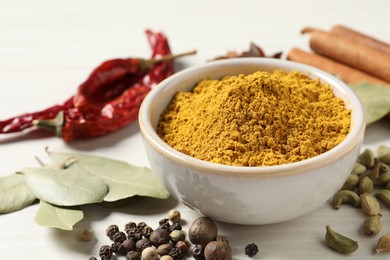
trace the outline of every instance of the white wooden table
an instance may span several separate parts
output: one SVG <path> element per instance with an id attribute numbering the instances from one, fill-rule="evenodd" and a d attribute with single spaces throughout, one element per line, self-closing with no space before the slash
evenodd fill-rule
<path id="1" fill-rule="evenodd" d="M 74 93 L 77 87 L 98 64 L 110 58 L 132 56 L 149 57 L 150 53 L 144 32 L 146 28 L 163 31 L 168 35 L 172 50 L 178 52 L 194 49 L 198 50 L 197 56 L 184 58 L 178 64 L 180 69 L 202 63 L 229 50 L 246 50 L 252 40 L 263 48 L 267 54 L 288 50 L 296 46 L 308 50 L 308 38 L 299 33 L 304 26 L 312 26 L 328 29 L 337 23 L 348 25 L 390 42 L 390 4 L 389 0 L 321 1 L 298 0 L 294 1 L 273 0 L 221 1 L 198 0 L 194 1 L 129 1 L 124 0 L 108 1 L 84 0 L 52 1 L 0 0 L 0 119 L 43 108 L 62 101 Z M 388 259 L 390 254 L 374 255 L 373 250 L 380 235 L 390 232 L 390 215 L 388 209 L 383 209 L 383 232 L 375 237 L 364 236 L 360 228 L 365 217 L 358 210 L 345 207 L 336 212 L 327 204 L 310 214 L 288 222 L 264 226 L 242 226 L 219 223 L 220 233 L 228 237 L 233 248 L 235 259 L 247 259 L 243 252 L 245 245 L 254 242 L 260 246 L 260 254 L 254 259 Z M 21 211 L 0 216 L 0 259 L 87 259 L 91 256 L 98 256 L 99 247 L 110 242 L 104 233 L 108 225 L 117 224 L 121 227 L 129 221 L 144 221 L 154 227 L 170 208 L 178 208 L 187 222 L 185 229 L 197 215 L 189 209 L 172 200 L 161 201 L 147 199 L 117 211 L 98 206 L 85 206 L 86 217 L 72 232 L 40 227 L 32 221 L 38 208 L 36 204 Z M 44 148 L 66 152 L 80 152 L 106 156 L 142 166 L 149 166 L 143 147 L 137 122 L 113 134 L 101 138 L 65 143 L 60 139 L 43 132 L 35 132 L 25 135 L 0 136 L 0 176 L 5 176 L 24 167 L 38 165 L 33 156 L 44 154 Z M 330 250 L 324 244 L 325 224 L 359 241 L 360 249 L 351 256 L 341 255 Z M 385 120 L 367 127 L 363 148 L 368 147 L 375 149 L 380 144 L 390 145 L 390 120 Z M 92 228 L 98 240 L 91 242 L 80 242 L 77 237 L 84 228 Z"/>

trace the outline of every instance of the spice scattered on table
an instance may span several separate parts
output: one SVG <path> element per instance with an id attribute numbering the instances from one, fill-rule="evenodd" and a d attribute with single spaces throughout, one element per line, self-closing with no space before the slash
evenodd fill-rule
<path id="1" fill-rule="evenodd" d="M 367 148 L 361 152 L 349 177 L 346 181 L 341 190 L 336 193 L 333 197 L 331 204 L 333 208 L 338 209 L 344 204 L 348 204 L 355 207 L 359 207 L 366 217 L 362 223 L 362 231 L 369 236 L 374 236 L 380 233 L 383 227 L 381 221 L 382 216 L 381 209 L 382 204 L 386 207 L 390 207 L 390 147 L 382 145 L 378 146 L 376 155 L 373 150 Z M 377 252 L 390 250 L 390 235 L 382 236 L 378 245 Z"/>
<path id="2" fill-rule="evenodd" d="M 233 252 L 228 240 L 225 236 L 218 234 L 218 227 L 214 221 L 206 217 L 199 217 L 192 222 L 188 232 L 188 241 L 186 235 L 181 225 L 181 218 L 172 222 L 169 218 L 174 211 L 176 216 L 181 214 L 177 209 L 173 209 L 168 213 L 166 218 L 160 220 L 156 229 L 154 229 L 145 222 L 141 222 L 137 224 L 134 222 L 125 223 L 123 232 L 116 224 L 109 225 L 106 230 L 106 235 L 114 242 L 110 245 L 105 244 L 100 247 L 100 257 L 103 259 L 110 259 L 114 254 L 118 257 L 122 256 L 126 256 L 126 260 L 141 259 L 179 260 L 191 258 L 198 260 L 227 260 L 232 259 Z M 256 243 L 252 243 L 245 247 L 245 254 L 249 257 L 255 256 L 259 251 Z M 115 242 L 115 237 L 122 233 L 126 233 L 126 238 L 121 242 Z"/>
<path id="3" fill-rule="evenodd" d="M 259 248 L 258 247 L 255 243 L 251 243 L 246 246 L 244 250 L 246 255 L 250 257 L 254 257 L 259 252 Z"/>
<path id="4" fill-rule="evenodd" d="M 390 251 L 390 235 L 389 233 L 384 235 L 379 239 L 378 244 L 376 250 L 377 253 L 381 253 L 383 252 Z"/>
<path id="5" fill-rule="evenodd" d="M 310 158 L 323 153 L 331 149 L 341 142 L 349 132 L 350 126 L 351 111 L 347 109 L 342 99 L 336 97 L 329 86 L 298 72 L 287 73 L 282 71 L 268 72 L 260 71 L 252 74 L 226 77 L 220 80 L 204 80 L 197 84 L 192 91 L 184 92 L 178 92 L 161 116 L 157 129 L 159 136 L 169 145 L 180 152 L 199 159 L 227 165 L 246 166 L 261 166 L 291 163 Z"/>
<path id="6" fill-rule="evenodd" d="M 346 254 L 352 253 L 358 249 L 358 243 L 355 241 L 341 234 L 336 232 L 328 226 L 326 226 L 326 230 L 325 241 L 328 246 L 334 250 L 341 253 Z"/>

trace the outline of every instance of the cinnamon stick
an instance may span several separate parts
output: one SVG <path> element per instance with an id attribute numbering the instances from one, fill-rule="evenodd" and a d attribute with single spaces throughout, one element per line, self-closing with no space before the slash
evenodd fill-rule
<path id="1" fill-rule="evenodd" d="M 338 75 L 341 79 L 347 83 L 357 83 L 366 81 L 373 83 L 386 85 L 390 85 L 390 83 L 377 78 L 348 66 L 327 58 L 314 53 L 310 53 L 302 50 L 298 48 L 292 48 L 287 55 L 288 60 L 294 61 L 306 64 L 323 70 L 329 73 Z"/>
<path id="2" fill-rule="evenodd" d="M 355 42 L 345 37 L 343 37 L 327 32 L 320 30 L 311 29 L 302 31 L 307 32 L 311 32 L 310 42 L 310 46 L 313 51 L 319 54 L 348 65 L 362 71 L 386 81 L 390 81 L 390 55 L 369 47 L 360 43 Z"/>
<path id="3" fill-rule="evenodd" d="M 388 44 L 380 40 L 368 35 L 364 34 L 353 29 L 342 25 L 337 25 L 333 27 L 332 27 L 330 31 L 333 34 L 348 38 L 349 39 L 356 42 L 360 43 L 377 50 L 381 52 L 386 53 L 390 55 L 390 44 Z"/>

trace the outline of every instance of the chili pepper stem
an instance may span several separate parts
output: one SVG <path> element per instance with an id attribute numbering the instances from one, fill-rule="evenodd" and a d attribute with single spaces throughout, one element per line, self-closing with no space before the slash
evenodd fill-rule
<path id="1" fill-rule="evenodd" d="M 144 60 L 145 64 L 146 67 L 148 68 L 153 66 L 154 65 L 159 63 L 168 61 L 185 56 L 192 55 L 196 54 L 197 52 L 196 50 L 193 50 L 189 51 L 177 54 L 171 54 L 165 55 L 155 59 L 152 59 Z"/>
<path id="2" fill-rule="evenodd" d="M 33 125 L 37 126 L 37 127 L 45 129 L 55 133 L 57 135 L 55 136 L 61 137 L 62 135 L 62 129 L 64 121 L 64 113 L 65 112 L 61 111 L 57 113 L 56 117 L 52 119 L 36 120 L 32 121 Z"/>

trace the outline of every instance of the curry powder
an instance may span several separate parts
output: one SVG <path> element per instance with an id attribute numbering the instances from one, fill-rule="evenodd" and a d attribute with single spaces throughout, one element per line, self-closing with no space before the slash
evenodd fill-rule
<path id="1" fill-rule="evenodd" d="M 285 164 L 299 161 L 319 155 L 338 145 L 350 131 L 351 111 L 346 108 L 343 100 L 335 96 L 330 87 L 322 83 L 317 79 L 312 79 L 302 73 L 277 71 L 271 73 L 260 71 L 249 75 L 228 76 L 220 80 L 204 80 L 197 84 L 191 92 L 178 92 L 161 116 L 157 129 L 158 135 L 169 145 L 180 152 L 199 159 L 216 163 L 237 166 L 264 166 Z"/>

